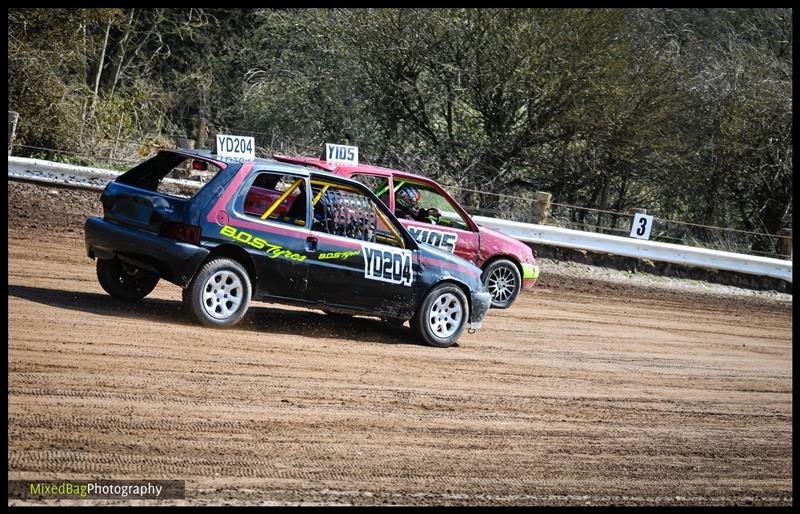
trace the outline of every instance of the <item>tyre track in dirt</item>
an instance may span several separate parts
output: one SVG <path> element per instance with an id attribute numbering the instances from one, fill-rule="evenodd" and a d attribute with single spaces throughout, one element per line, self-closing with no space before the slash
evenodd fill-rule
<path id="1" fill-rule="evenodd" d="M 225 332 L 198 327 L 182 310 L 178 288 L 161 283 L 149 298 L 133 306 L 109 299 L 96 282 L 93 263 L 85 257 L 79 222 L 95 207 L 82 193 L 68 192 L 50 207 L 50 214 L 21 219 L 20 209 L 9 209 L 8 478 L 155 478 L 187 480 L 187 504 L 308 504 L 653 505 L 792 505 L 791 310 L 790 303 L 629 288 L 549 284 L 521 297 L 511 309 L 491 312 L 479 333 L 463 336 L 458 347 L 444 350 L 415 344 L 407 327 L 396 331 L 371 318 L 335 319 L 317 311 L 256 303 L 241 325 Z M 8 198 L 21 201 L 39 192 L 17 187 Z"/>

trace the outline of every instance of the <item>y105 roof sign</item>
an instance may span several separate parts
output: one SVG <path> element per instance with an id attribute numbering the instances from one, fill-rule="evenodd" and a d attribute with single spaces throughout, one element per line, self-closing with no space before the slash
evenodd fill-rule
<path id="1" fill-rule="evenodd" d="M 216 140 L 217 154 L 223 156 L 252 159 L 256 156 L 254 150 L 255 146 L 253 137 L 226 135 L 218 135 Z"/>
<path id="2" fill-rule="evenodd" d="M 358 164 L 358 147 L 354 146 L 343 145 L 326 143 L 325 161 L 329 163 L 341 164 L 355 166 Z"/>

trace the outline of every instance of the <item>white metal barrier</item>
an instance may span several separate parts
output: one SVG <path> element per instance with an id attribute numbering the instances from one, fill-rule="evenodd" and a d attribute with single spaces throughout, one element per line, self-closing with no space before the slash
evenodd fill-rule
<path id="1" fill-rule="evenodd" d="M 477 216 L 473 218 L 479 225 L 495 229 L 519 240 L 530 243 L 570 248 L 673 263 L 698 267 L 724 270 L 778 278 L 792 283 L 792 261 L 673 244 L 580 231 L 544 225 L 528 224 Z"/>
<path id="2" fill-rule="evenodd" d="M 100 189 L 104 188 L 106 183 L 118 177 L 122 172 L 99 168 L 86 167 L 37 159 L 17 157 L 8 157 L 8 177 L 37 181 L 45 183 L 55 183 L 87 187 L 95 189 L 86 179 L 95 179 L 95 183 L 99 180 L 102 185 Z M 190 188 L 197 188 L 203 185 L 195 181 L 167 178 L 165 182 L 171 184 L 183 186 Z M 36 174 L 47 174 L 42 176 Z"/>
<path id="3" fill-rule="evenodd" d="M 573 230 L 543 225 L 520 223 L 475 215 L 474 220 L 480 225 L 495 229 L 517 239 L 529 243 L 570 248 L 705 268 L 716 269 L 772 277 L 792 282 L 792 261 L 783 260 L 645 240 Z M 8 157 L 8 178 L 24 178 L 29 180 L 39 172 L 51 175 L 40 177 L 44 183 L 82 183 L 77 177 L 110 181 L 121 173 L 104 169 L 84 167 L 29 158 Z M 188 187 L 200 187 L 199 182 L 176 179 L 165 179 L 171 183 Z"/>

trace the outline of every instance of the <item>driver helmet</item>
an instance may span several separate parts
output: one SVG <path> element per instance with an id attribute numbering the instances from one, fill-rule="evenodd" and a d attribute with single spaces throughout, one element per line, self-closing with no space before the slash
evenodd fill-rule
<path id="1" fill-rule="evenodd" d="M 396 200 L 399 205 L 409 209 L 416 209 L 421 196 L 419 191 L 414 187 L 410 185 L 404 185 L 396 192 Z"/>

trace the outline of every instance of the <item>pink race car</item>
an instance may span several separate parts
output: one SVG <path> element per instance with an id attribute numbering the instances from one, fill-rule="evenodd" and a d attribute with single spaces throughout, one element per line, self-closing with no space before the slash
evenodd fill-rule
<path id="1" fill-rule="evenodd" d="M 383 201 L 418 242 L 427 243 L 466 259 L 482 269 L 482 280 L 492 296 L 492 308 L 507 308 L 514 302 L 521 289 L 531 289 L 540 274 L 533 252 L 529 246 L 497 231 L 477 225 L 467 212 L 436 182 L 423 176 L 387 168 L 357 163 L 337 163 L 311 157 L 297 157 L 275 154 L 274 158 L 280 161 L 317 167 L 358 181 L 366 185 Z"/>

